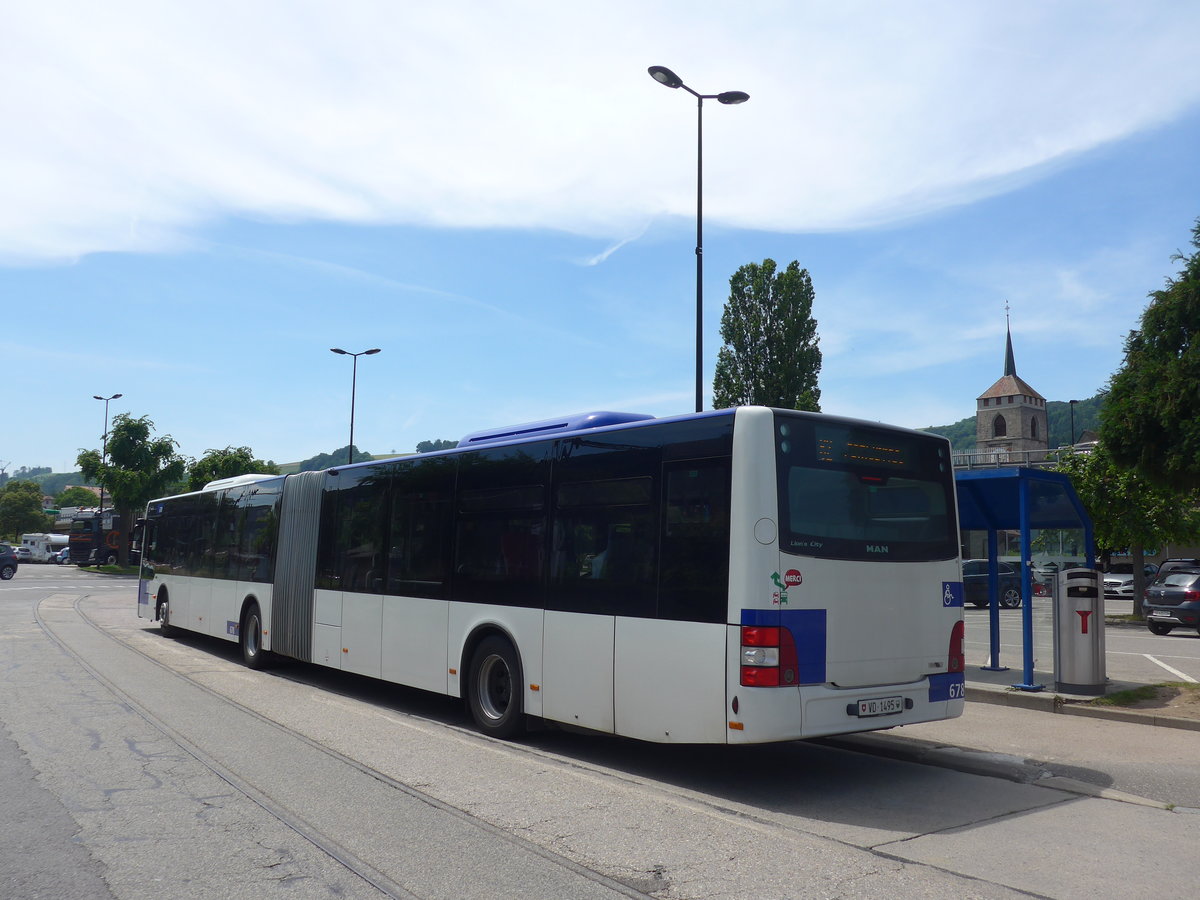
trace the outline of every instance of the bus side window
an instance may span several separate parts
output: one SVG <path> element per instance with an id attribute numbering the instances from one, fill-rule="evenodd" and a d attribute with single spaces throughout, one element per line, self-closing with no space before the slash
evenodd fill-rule
<path id="1" fill-rule="evenodd" d="M 656 536 L 653 524 L 653 479 L 647 476 L 559 483 L 555 497 L 554 534 L 549 608 L 596 614 L 654 616 L 654 567 Z"/>
<path id="2" fill-rule="evenodd" d="M 727 613 L 729 554 L 730 459 L 721 459 L 673 463 L 664 466 L 664 499 L 658 618 L 705 622 L 724 622 Z"/>

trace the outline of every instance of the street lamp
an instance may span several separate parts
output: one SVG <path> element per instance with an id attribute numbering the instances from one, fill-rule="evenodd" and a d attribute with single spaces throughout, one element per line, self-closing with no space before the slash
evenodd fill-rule
<path id="1" fill-rule="evenodd" d="M 1075 400 L 1069 400 L 1070 416 L 1070 422 L 1071 436 L 1070 443 L 1072 447 L 1075 445 L 1075 420 L 1074 416 L 1075 406 L 1079 401 Z"/>
<path id="2" fill-rule="evenodd" d="M 703 345 L 702 330 L 703 305 L 702 220 L 702 112 L 704 99 L 717 99 L 721 104 L 732 105 L 743 103 L 749 99 L 749 95 L 740 91 L 729 91 L 711 95 L 701 94 L 689 87 L 671 70 L 662 66 L 650 66 L 648 72 L 655 81 L 673 89 L 682 88 L 697 98 L 697 233 L 695 253 L 696 257 L 696 349 L 695 402 L 696 412 L 703 411 L 703 368 L 702 357 Z"/>
<path id="3" fill-rule="evenodd" d="M 350 443 L 348 449 L 348 464 L 352 463 L 355 407 L 357 357 L 365 355 L 373 355 L 381 352 L 380 347 L 356 353 L 352 353 L 340 348 L 331 348 L 331 352 L 341 355 L 348 355 L 353 358 L 352 379 L 352 394 L 350 424 Z"/>
<path id="4" fill-rule="evenodd" d="M 100 481 L 100 499 L 99 506 L 102 513 L 104 506 L 104 491 L 103 468 L 106 464 L 109 401 L 123 397 L 122 393 L 116 393 L 108 397 L 104 397 L 97 395 L 93 395 L 94 399 L 104 402 L 105 406 L 104 421 L 104 430 L 102 436 L 102 465 Z"/>

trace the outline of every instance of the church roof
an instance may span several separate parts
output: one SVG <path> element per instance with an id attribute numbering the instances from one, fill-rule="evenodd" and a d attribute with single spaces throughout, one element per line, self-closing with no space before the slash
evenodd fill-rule
<path id="1" fill-rule="evenodd" d="M 1012 396 L 1026 396 L 1042 400 L 1046 399 L 1022 379 L 1014 374 L 1010 375 L 1006 374 L 991 386 L 987 391 L 980 395 L 978 399 Z"/>
<path id="2" fill-rule="evenodd" d="M 1006 321 L 1006 341 L 1004 375 L 985 392 L 979 396 L 978 400 L 1012 396 L 1027 396 L 1045 401 L 1041 395 L 1017 375 L 1011 335 L 1011 328 Z M 1008 307 L 1006 303 L 1006 320 Z"/>

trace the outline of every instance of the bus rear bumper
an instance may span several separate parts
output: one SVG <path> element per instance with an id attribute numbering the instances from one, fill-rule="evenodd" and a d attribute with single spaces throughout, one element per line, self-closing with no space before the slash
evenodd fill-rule
<path id="1" fill-rule="evenodd" d="M 741 728 L 730 727 L 728 743 L 756 743 L 802 739 L 887 729 L 903 725 L 942 720 L 962 715 L 964 709 L 965 683 L 962 673 L 946 673 L 904 684 L 846 688 L 829 685 L 808 685 L 792 689 L 741 688 L 746 713 L 753 709 L 753 715 L 745 717 Z"/>

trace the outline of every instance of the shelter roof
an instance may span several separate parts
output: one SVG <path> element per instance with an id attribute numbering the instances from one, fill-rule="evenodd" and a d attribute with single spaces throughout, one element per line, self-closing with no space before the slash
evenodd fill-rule
<path id="1" fill-rule="evenodd" d="M 955 475 L 958 496 L 959 528 L 966 530 L 1020 529 L 1025 525 L 1032 529 L 1090 529 L 1091 523 L 1066 474 L 1030 468 L 999 468 L 995 469 L 957 471 Z M 1029 489 L 1025 505 L 1026 523 L 1022 522 L 1021 486 Z"/>

